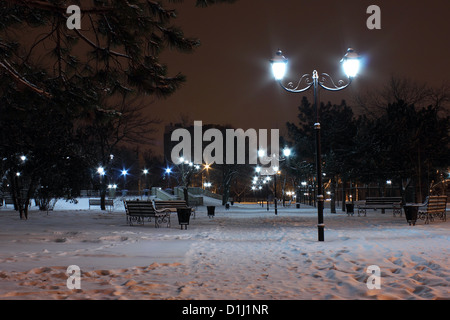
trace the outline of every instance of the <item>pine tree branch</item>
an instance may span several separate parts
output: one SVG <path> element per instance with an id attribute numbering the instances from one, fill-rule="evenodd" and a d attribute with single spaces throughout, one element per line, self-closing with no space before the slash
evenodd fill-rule
<path id="1" fill-rule="evenodd" d="M 115 56 L 120 57 L 126 58 L 130 60 L 133 60 L 132 57 L 126 54 L 110 50 L 107 48 L 103 48 L 99 46 L 93 42 L 88 38 L 81 33 L 78 29 L 74 29 L 74 30 L 80 37 L 82 39 L 88 44 L 92 47 L 97 50 L 106 51 L 110 54 Z"/>
<path id="2" fill-rule="evenodd" d="M 7 71 L 13 78 L 26 86 L 38 94 L 46 96 L 47 98 L 51 98 L 52 96 L 51 94 L 42 89 L 41 89 L 26 79 L 21 75 L 4 59 L 0 62 L 0 67 L 1 67 Z"/>
<path id="3" fill-rule="evenodd" d="M 6 2 L 17 5 L 22 6 L 26 6 L 30 8 L 40 9 L 43 10 L 57 12 L 66 14 L 67 7 L 63 7 L 49 3 L 49 2 L 29 0 L 3 0 Z M 96 8 L 86 8 L 81 11 L 84 13 L 94 13 L 96 14 L 112 12 L 115 9 L 111 7 L 103 7 L 99 8 L 95 7 Z"/>
<path id="4" fill-rule="evenodd" d="M 35 47 L 36 47 L 41 43 L 53 35 L 53 34 L 56 30 L 56 28 L 57 27 L 53 26 L 51 31 L 43 37 L 34 43 L 29 50 L 29 51 L 25 59 L 23 60 L 26 62 L 28 62 L 29 59 Z"/>

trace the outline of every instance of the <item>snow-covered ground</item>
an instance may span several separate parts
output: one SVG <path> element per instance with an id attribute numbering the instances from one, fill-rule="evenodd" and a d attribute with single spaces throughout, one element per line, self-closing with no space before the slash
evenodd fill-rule
<path id="1" fill-rule="evenodd" d="M 270 300 L 317 299 L 450 299 L 450 222 L 436 221 L 426 226 L 421 220 L 413 227 L 408 225 L 404 216 L 400 217 L 387 213 L 369 211 L 366 217 L 348 216 L 344 213 L 331 214 L 329 208 L 325 210 L 325 242 L 317 242 L 317 216 L 315 207 L 279 208 L 277 215 L 255 204 L 236 204 L 227 211 L 216 200 L 210 199 L 205 204 L 217 204 L 215 218 L 208 218 L 206 206 L 197 207 L 196 218 L 191 220 L 187 230 L 181 230 L 176 214 L 172 214 L 171 227 L 155 228 L 153 222 L 132 226 L 127 226 L 124 209 L 119 200 L 113 210 L 101 212 L 97 207 L 89 209 L 87 199 L 81 199 L 77 205 L 59 201 L 54 210 L 48 213 L 32 209 L 28 221 L 20 221 L 17 213 L 10 208 L 0 208 L 0 299 L 182 299 L 225 300 L 248 299 Z M 76 264 L 81 270 L 80 289 L 67 289 L 67 267 Z M 374 276 L 367 268 L 374 265 L 381 271 L 379 288 L 367 288 Z"/>

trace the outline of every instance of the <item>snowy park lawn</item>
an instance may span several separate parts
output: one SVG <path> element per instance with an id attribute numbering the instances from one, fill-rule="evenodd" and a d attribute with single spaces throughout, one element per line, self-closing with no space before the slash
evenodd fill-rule
<path id="1" fill-rule="evenodd" d="M 81 199 L 77 205 L 58 201 L 54 211 L 41 212 L 33 208 L 27 221 L 21 221 L 18 214 L 10 208 L 0 208 L 0 299 L 174 299 L 217 300 L 256 299 L 260 300 L 337 299 L 450 299 L 450 219 L 445 222 L 438 220 L 426 226 L 421 220 L 414 227 L 408 225 L 404 216 L 395 218 L 391 212 L 369 211 L 366 216 L 348 216 L 340 211 L 336 215 L 325 209 L 325 242 L 317 242 L 317 210 L 310 206 L 279 208 L 277 215 L 257 205 L 236 204 L 227 211 L 223 206 L 216 206 L 215 218 L 208 218 L 206 206 L 197 207 L 196 219 L 192 217 L 187 230 L 181 230 L 176 214 L 171 215 L 171 227 L 155 228 L 153 222 L 132 226 L 127 225 L 123 205 L 118 201 L 112 211 L 102 211 L 97 208 L 88 208 L 87 199 Z M 66 269 L 71 265 L 76 265 L 81 269 L 80 289 L 68 289 Z M 368 266 L 378 266 L 380 271 L 380 287 L 369 289 L 373 276 Z"/>

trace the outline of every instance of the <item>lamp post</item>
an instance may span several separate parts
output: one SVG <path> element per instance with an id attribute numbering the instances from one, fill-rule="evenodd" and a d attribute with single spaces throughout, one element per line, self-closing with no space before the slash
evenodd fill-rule
<path id="1" fill-rule="evenodd" d="M 278 207 L 277 202 L 278 202 L 277 195 L 277 175 L 280 174 L 279 167 L 276 166 L 272 168 L 275 172 L 274 177 L 274 186 L 275 184 L 274 191 L 274 203 L 275 215 L 277 215 L 278 209 L 277 211 Z"/>
<path id="2" fill-rule="evenodd" d="M 261 197 L 261 193 L 260 191 L 262 188 L 262 182 L 260 179 L 260 173 L 261 169 L 258 165 L 255 169 L 256 174 L 253 179 L 253 184 L 258 187 L 257 200 L 257 204 L 259 204 L 259 197 Z M 264 205 L 263 196 L 261 199 L 261 207 L 265 206 Z"/>
<path id="3" fill-rule="evenodd" d="M 168 166 L 165 170 L 165 174 L 167 175 L 167 188 L 170 188 L 170 175 L 172 171 L 173 170 L 169 167 Z"/>
<path id="4" fill-rule="evenodd" d="M 124 178 L 124 182 L 122 191 L 122 195 L 124 198 L 127 194 L 128 190 L 127 191 L 126 186 L 127 180 L 128 170 L 124 169 L 122 171 L 121 169 L 121 174 Z"/>
<path id="5" fill-rule="evenodd" d="M 121 174 L 124 178 L 124 190 L 126 187 L 126 178 L 128 174 L 128 170 L 124 169 L 121 171 Z"/>
<path id="6" fill-rule="evenodd" d="M 267 203 L 267 211 L 269 211 L 269 189 L 268 184 L 269 186 L 269 181 L 271 180 L 270 176 L 266 176 L 264 180 L 264 182 L 266 186 Z"/>
<path id="7" fill-rule="evenodd" d="M 148 177 L 146 176 L 149 174 L 149 170 L 145 168 L 144 168 L 142 172 L 143 172 L 144 176 L 144 196 L 147 196 L 148 198 L 149 194 Z"/>
<path id="8" fill-rule="evenodd" d="M 285 193 L 286 183 L 288 172 L 289 165 L 286 165 L 285 173 L 284 178 L 282 189 L 282 197 L 283 207 L 285 207 Z M 292 152 L 290 148 L 286 147 L 283 150 L 283 154 L 285 158 L 286 159 L 288 159 L 290 157 L 291 153 Z"/>
<path id="9" fill-rule="evenodd" d="M 268 160 L 270 161 L 274 159 L 276 159 L 278 163 L 280 163 L 288 159 L 291 154 L 291 149 L 287 148 L 283 148 L 283 153 L 284 157 L 281 157 L 281 156 L 277 154 L 273 154 L 272 157 L 267 156 L 265 151 L 260 149 L 259 151 L 258 149 L 258 156 L 266 161 Z M 270 171 L 273 172 L 274 178 L 274 202 L 275 214 L 276 216 L 278 211 L 277 208 L 277 184 L 276 177 L 277 179 L 277 174 L 280 174 L 278 166 L 273 166 Z M 261 172 L 261 168 L 257 167 L 257 172 L 259 173 Z M 268 181 L 270 181 L 270 177 L 268 174 L 267 177 Z M 267 206 L 267 210 L 269 210 L 269 204 Z M 269 203 L 269 198 L 268 200 L 267 198 L 267 203 Z"/>
<path id="10" fill-rule="evenodd" d="M 103 167 L 101 166 L 100 165 L 97 169 L 97 173 L 99 174 L 100 190 L 101 193 L 102 191 L 103 181 L 103 177 L 106 173 Z"/>
<path id="11" fill-rule="evenodd" d="M 274 77 L 283 89 L 291 93 L 301 93 L 313 88 L 315 116 L 316 117 L 314 125 L 316 145 L 316 164 L 317 186 L 318 230 L 318 241 L 324 241 L 324 226 L 323 215 L 324 201 L 322 181 L 321 144 L 320 137 L 320 123 L 318 97 L 318 93 L 319 87 L 329 91 L 339 91 L 348 87 L 358 72 L 360 63 L 360 57 L 353 49 L 349 48 L 341 61 L 344 71 L 347 76 L 347 81 L 339 80 L 336 84 L 328 74 L 323 73 L 319 76 L 318 72 L 314 69 L 312 75 L 306 74 L 302 76 L 296 85 L 291 82 L 286 86 L 282 83 L 287 67 L 287 59 L 282 55 L 282 51 L 278 50 L 275 57 L 270 60 Z"/>

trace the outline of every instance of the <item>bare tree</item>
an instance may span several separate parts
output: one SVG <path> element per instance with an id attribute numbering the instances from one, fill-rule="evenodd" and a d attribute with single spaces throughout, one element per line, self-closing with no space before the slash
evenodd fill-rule
<path id="1" fill-rule="evenodd" d="M 445 103 L 448 103 L 450 95 L 450 87 L 444 84 L 444 85 L 437 89 L 431 87 L 426 84 L 422 84 L 410 79 L 395 75 L 391 75 L 387 83 L 378 89 L 372 89 L 361 94 L 357 94 L 354 98 L 356 104 L 362 108 L 366 114 L 374 116 L 385 110 L 389 104 L 393 104 L 403 102 L 410 105 L 423 106 L 428 104 L 437 105 Z"/>
<path id="2" fill-rule="evenodd" d="M 156 131 L 155 125 L 159 123 L 159 120 L 152 118 L 144 113 L 148 106 L 142 99 L 138 98 L 127 99 L 124 97 L 118 102 L 105 102 L 104 105 L 110 105 L 110 107 L 94 111 L 91 115 L 92 118 L 83 129 L 85 135 L 86 147 L 89 151 L 93 162 L 92 167 L 101 166 L 106 174 L 111 173 L 114 155 L 118 148 L 124 145 L 134 145 L 153 144 L 152 134 Z M 105 210 L 106 184 L 106 179 L 100 179 L 101 210 Z"/>

